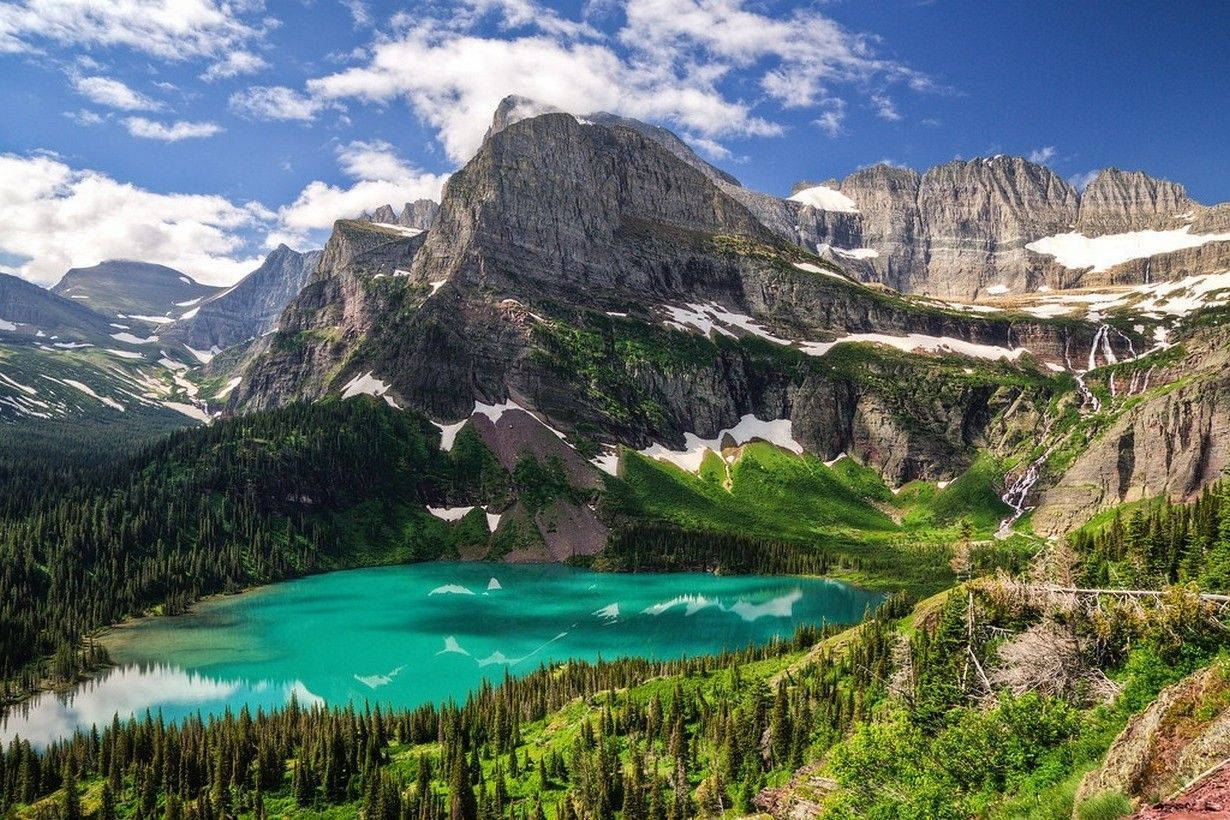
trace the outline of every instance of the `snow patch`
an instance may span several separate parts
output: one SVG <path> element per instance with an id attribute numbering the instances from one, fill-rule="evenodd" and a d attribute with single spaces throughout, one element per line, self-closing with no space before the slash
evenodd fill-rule
<path id="1" fill-rule="evenodd" d="M 159 340 L 156 335 L 145 338 L 140 338 L 128 332 L 118 332 L 120 333 L 109 334 L 111 338 L 124 343 L 139 345 L 155 343 Z"/>
<path id="2" fill-rule="evenodd" d="M 373 372 L 369 371 L 354 378 L 343 387 L 342 398 L 348 398 L 365 394 L 383 398 L 386 403 L 395 408 L 400 408 L 391 396 L 387 395 L 390 385 L 373 376 Z"/>
<path id="3" fill-rule="evenodd" d="M 1210 242 L 1230 240 L 1230 233 L 1212 234 L 1190 234 L 1190 225 L 1177 229 L 1160 231 L 1148 230 L 1106 235 L 1089 238 L 1078 232 L 1071 232 L 1046 237 L 1027 244 L 1026 248 L 1039 254 L 1053 256 L 1057 263 L 1067 268 L 1091 268 L 1095 272 L 1103 271 L 1127 261 L 1199 246 Z"/>
<path id="4" fill-rule="evenodd" d="M 767 441 L 797 454 L 802 454 L 804 448 L 792 436 L 792 422 L 788 419 L 764 421 L 751 414 L 747 414 L 733 427 L 721 430 L 714 439 L 703 439 L 691 433 L 685 433 L 685 449 L 681 451 L 670 450 L 657 443 L 640 451 L 644 456 L 670 462 L 689 472 L 697 473 L 707 452 L 721 453 L 722 443 L 728 435 L 737 447 L 757 439 Z"/>
<path id="5" fill-rule="evenodd" d="M 445 521 L 452 522 L 458 521 L 475 508 L 472 504 L 471 506 L 449 507 L 434 507 L 428 506 L 427 509 L 433 516 Z"/>
<path id="6" fill-rule="evenodd" d="M 832 270 L 811 263 L 803 262 L 797 262 L 792 264 L 796 268 L 804 271 L 828 276 L 845 281 L 846 277 Z"/>
<path id="7" fill-rule="evenodd" d="M 88 395 L 106 405 L 122 412 L 127 409 L 122 404 L 115 400 L 98 394 L 90 387 L 79 381 L 71 379 L 62 379 L 61 382 L 78 390 Z"/>
<path id="8" fill-rule="evenodd" d="M 839 191 L 824 185 L 818 185 L 801 190 L 790 196 L 789 200 L 813 207 L 819 210 L 850 213 L 859 213 L 856 203 L 851 199 Z"/>
<path id="9" fill-rule="evenodd" d="M 803 342 L 800 346 L 804 353 L 815 356 L 822 356 L 835 346 L 842 343 L 867 343 L 887 346 L 909 353 L 921 352 L 936 353 L 953 353 L 981 359 L 996 360 L 1002 359 L 1015 360 L 1026 352 L 1027 348 L 1009 348 L 971 342 L 950 337 L 939 337 L 916 333 L 899 336 L 876 333 L 859 333 L 847 335 L 831 342 Z"/>
<path id="10" fill-rule="evenodd" d="M 228 381 L 226 385 L 219 391 L 215 394 L 214 398 L 218 400 L 222 399 L 231 393 L 242 381 L 242 377 L 234 377 Z"/>
<path id="11" fill-rule="evenodd" d="M 144 358 L 141 353 L 108 348 L 104 348 L 104 351 L 115 356 L 126 359 L 134 360 Z"/>

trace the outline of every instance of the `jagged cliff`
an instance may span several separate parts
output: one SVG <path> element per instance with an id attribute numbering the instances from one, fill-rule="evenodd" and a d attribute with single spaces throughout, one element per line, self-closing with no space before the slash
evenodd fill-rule
<path id="1" fill-rule="evenodd" d="M 302 289 L 321 259 L 321 251 L 297 252 L 282 244 L 267 256 L 261 266 L 227 290 L 196 305 L 174 322 L 159 329 L 158 336 L 162 342 L 172 345 L 184 345 L 200 352 L 222 349 L 261 335 L 274 327 L 283 309 Z"/>
<path id="2" fill-rule="evenodd" d="M 896 483 L 919 477 L 950 478 L 964 468 L 993 416 L 1026 393 L 1042 402 L 1062 381 L 1037 371 L 1038 361 L 1060 362 L 1068 345 L 1087 350 L 1098 328 L 1081 322 L 969 313 L 909 300 L 850 280 L 835 266 L 776 237 L 732 191 L 734 183 L 682 158 L 644 130 L 549 113 L 506 123 L 499 113 L 489 136 L 475 158 L 449 180 L 435 226 L 423 236 L 408 237 L 374 223 L 339 221 L 314 279 L 288 308 L 277 333 L 262 343 L 232 400 L 232 409 L 266 407 L 344 390 L 366 376 L 377 381 L 386 400 L 422 409 L 442 423 L 467 418 L 477 401 L 495 405 L 511 398 L 565 433 L 609 443 L 682 445 L 685 432 L 709 438 L 749 413 L 765 419 L 789 418 L 799 442 L 827 459 L 847 451 L 882 469 Z M 919 366 L 894 354 L 820 356 L 835 341 L 853 334 L 918 335 L 918 346 L 975 344 L 978 355 L 1016 359 L 1026 351 L 1032 366 L 993 365 L 1017 375 L 989 378 L 985 362 L 976 369 L 937 360 L 933 382 L 918 381 Z"/>

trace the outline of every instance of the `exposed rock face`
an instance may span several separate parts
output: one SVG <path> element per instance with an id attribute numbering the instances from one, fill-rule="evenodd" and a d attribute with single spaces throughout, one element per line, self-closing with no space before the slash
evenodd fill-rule
<path id="1" fill-rule="evenodd" d="M 319 264 L 322 251 L 297 252 L 283 244 L 269 254 L 262 265 L 231 288 L 199 305 L 192 314 L 160 329 L 158 338 L 169 343 L 182 343 L 193 349 L 207 351 L 213 348 L 225 348 L 261 335 L 275 327 L 282 310 L 302 289 Z"/>
<path id="2" fill-rule="evenodd" d="M 919 186 L 918 205 L 927 269 L 925 292 L 953 298 L 977 297 L 998 286 L 1016 291 L 1032 289 L 1026 278 L 1026 244 L 1036 238 L 1066 231 L 1076 216 L 1077 196 L 1072 186 L 1044 167 L 1017 157 L 998 156 L 988 160 L 956 161 L 924 173 Z"/>
<path id="3" fill-rule="evenodd" d="M 405 203 L 402 211 L 395 223 L 404 227 L 428 230 L 433 227 L 439 211 L 439 204 L 429 199 L 419 199 L 412 203 Z"/>
<path id="4" fill-rule="evenodd" d="M 1132 406 L 1087 445 L 1057 482 L 1043 494 L 1033 518 L 1034 529 L 1044 534 L 1063 534 L 1086 520 L 1097 511 L 1116 504 L 1164 495 L 1177 499 L 1188 499 L 1209 483 L 1225 476 L 1230 464 L 1230 354 L 1225 345 L 1225 333 L 1215 329 L 1186 342 L 1190 351 L 1186 359 L 1174 366 L 1174 375 L 1186 377 L 1177 387 Z"/>
<path id="5" fill-rule="evenodd" d="M 992 415 L 1021 393 L 962 376 L 943 392 L 892 357 L 870 357 L 866 374 L 834 369 L 824 359 L 760 353 L 753 348 L 704 342 L 694 358 L 671 365 L 621 358 L 621 343 L 604 312 L 629 313 L 640 334 L 656 334 L 665 351 L 685 340 L 662 328 L 659 306 L 715 302 L 791 337 L 823 340 L 853 332 L 920 333 L 1012 348 L 1026 343 L 1035 354 L 1061 360 L 1065 343 L 1088 349 L 1094 327 L 924 309 L 890 293 L 855 284 L 774 236 L 727 181 L 680 157 L 638 128 L 582 122 L 567 114 L 545 114 L 497 126 L 473 160 L 449 179 L 436 225 L 423 237 L 403 238 L 368 222 L 338 222 L 317 275 L 291 305 L 234 394 L 232 407 L 264 407 L 335 391 L 365 372 L 390 385 L 387 397 L 449 423 L 470 416 L 476 400 L 495 405 L 512 396 L 560 431 L 641 447 L 656 441 L 681 447 L 686 432 L 709 438 L 750 412 L 764 419 L 792 418 L 797 439 L 826 458 L 845 451 L 881 468 L 891 481 L 950 477 L 962 471 Z M 571 359 L 578 351 L 552 334 L 554 325 L 586 331 L 587 366 L 611 369 L 604 383 L 587 382 Z M 808 205 L 767 198 L 760 203 L 825 225 L 832 215 Z M 876 171 L 889 182 L 909 190 L 908 175 Z M 377 276 L 404 267 L 409 276 Z"/>
<path id="6" fill-rule="evenodd" d="M 1210 767 L 1224 761 L 1230 738 L 1230 711 L 1225 708 L 1226 693 L 1230 688 L 1224 667 L 1216 663 L 1164 689 L 1144 712 L 1133 718 L 1112 744 L 1102 765 L 1085 775 L 1080 784 L 1074 804 L 1077 811 L 1085 800 L 1109 792 L 1118 792 L 1131 798 L 1137 806 L 1174 793 Z"/>
<path id="7" fill-rule="evenodd" d="M 1192 217 L 1201 206 L 1188 198 L 1184 187 L 1176 183 L 1151 177 L 1140 171 L 1126 171 L 1110 168 L 1100 172 L 1082 192 L 1076 229 L 1087 236 L 1120 233 L 1149 229 L 1162 230 L 1183 226 L 1185 217 Z"/>
<path id="8" fill-rule="evenodd" d="M 384 286 L 385 281 L 396 280 L 395 272 L 408 267 L 413 254 L 421 245 L 426 234 L 407 236 L 402 232 L 359 221 L 339 220 L 320 258 L 317 269 L 299 294 L 290 302 L 280 318 L 278 332 L 259 339 L 246 358 L 253 363 L 246 371 L 243 382 L 232 394 L 232 403 L 242 402 L 253 408 L 271 406 L 296 398 L 315 399 L 325 394 L 330 386 L 330 377 L 345 356 L 372 330 L 373 324 L 385 311 L 394 311 L 404 291 Z"/>

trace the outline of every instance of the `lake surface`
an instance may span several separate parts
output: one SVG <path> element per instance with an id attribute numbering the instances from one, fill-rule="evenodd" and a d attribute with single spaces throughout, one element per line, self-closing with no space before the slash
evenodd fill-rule
<path id="1" fill-rule="evenodd" d="M 276 584 L 244 594 L 202 601 L 189 616 L 147 619 L 112 631 L 105 641 L 117 666 L 68 694 L 44 694 L 0 717 L 0 741 L 19 735 L 41 745 L 82 728 L 150 710 L 172 720 L 194 714 L 284 706 L 293 694 L 302 704 L 382 703 L 405 708 L 455 698 L 460 701 L 483 680 L 525 674 L 550 661 L 637 656 L 664 659 L 715 653 L 791 635 L 801 624 L 856 623 L 880 595 L 824 579 L 752 576 L 721 577 L 705 574 L 605 574 L 552 565 L 523 566 L 433 563 L 331 573 Z"/>

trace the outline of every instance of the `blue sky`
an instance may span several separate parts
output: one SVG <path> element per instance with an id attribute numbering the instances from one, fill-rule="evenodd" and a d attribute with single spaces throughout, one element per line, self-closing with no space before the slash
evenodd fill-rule
<path id="1" fill-rule="evenodd" d="M 1224 3 L 1082 3 L 946 0 L 838 0 L 810 5 L 748 0 L 455 0 L 413 4 L 346 0 L 0 0 L 0 269 L 49 285 L 67 268 L 122 255 L 170 264 L 208 282 L 232 282 L 280 240 L 302 248 L 322 242 L 331 220 L 385 203 L 436 195 L 448 174 L 473 154 L 499 97 L 514 91 L 575 112 L 610 110 L 667 125 L 749 186 L 784 195 L 795 180 L 839 177 L 878 160 L 924 168 L 955 158 L 1000 153 L 1034 156 L 1068 179 L 1111 164 L 1181 181 L 1200 202 L 1230 200 L 1230 79 L 1230 12 Z"/>

